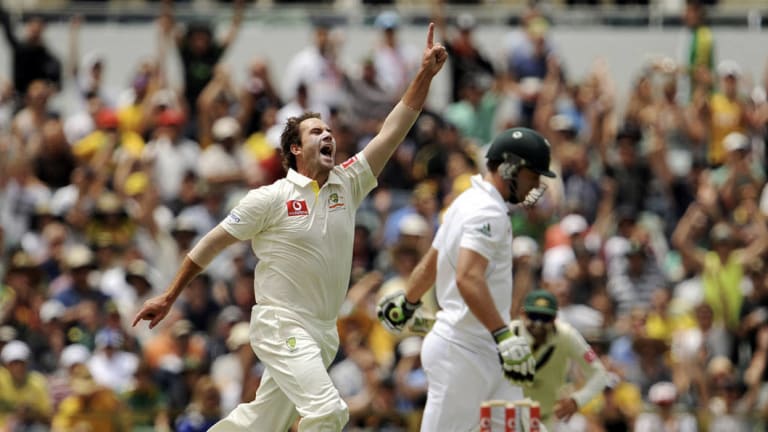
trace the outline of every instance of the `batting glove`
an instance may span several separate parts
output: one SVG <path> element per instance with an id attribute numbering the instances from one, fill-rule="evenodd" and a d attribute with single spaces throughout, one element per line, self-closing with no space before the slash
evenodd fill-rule
<path id="1" fill-rule="evenodd" d="M 502 328 L 493 332 L 493 337 L 496 342 L 503 371 L 506 378 L 515 385 L 529 386 L 534 380 L 536 362 L 527 340 L 521 336 L 515 336 L 506 325 Z"/>
<path id="2" fill-rule="evenodd" d="M 421 300 L 417 303 L 410 303 L 405 297 L 405 293 L 399 292 L 384 297 L 379 302 L 377 306 L 377 315 L 379 320 L 386 329 L 395 334 L 400 334 L 408 321 L 412 318 L 417 309 L 422 305 Z"/>

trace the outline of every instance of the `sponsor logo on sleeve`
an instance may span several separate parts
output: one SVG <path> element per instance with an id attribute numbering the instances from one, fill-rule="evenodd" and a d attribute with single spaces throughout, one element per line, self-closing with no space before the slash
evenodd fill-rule
<path id="1" fill-rule="evenodd" d="M 481 226 L 475 229 L 482 234 L 487 237 L 491 237 L 491 227 L 489 223 L 486 223 Z"/>
<path id="2" fill-rule="evenodd" d="M 583 357 L 584 359 L 587 363 L 592 363 L 597 357 L 596 353 L 591 349 L 590 349 L 585 352 Z"/>
<path id="3" fill-rule="evenodd" d="M 357 155 L 353 156 L 348 159 L 341 164 L 342 168 L 346 169 L 347 168 L 353 164 L 358 160 Z"/>
<path id="4" fill-rule="evenodd" d="M 232 213 L 231 211 L 227 217 L 227 222 L 231 224 L 238 224 L 242 222 L 241 217 L 238 215 L 233 211 Z"/>
<path id="5" fill-rule="evenodd" d="M 309 212 L 307 204 L 305 200 L 288 200 L 286 203 L 287 208 L 288 216 L 299 216 L 308 215 Z"/>

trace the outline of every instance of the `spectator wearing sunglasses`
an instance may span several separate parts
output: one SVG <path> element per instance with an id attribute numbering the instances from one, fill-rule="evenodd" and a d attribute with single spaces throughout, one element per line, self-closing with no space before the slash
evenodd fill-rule
<path id="1" fill-rule="evenodd" d="M 536 373 L 532 384 L 523 388 L 525 396 L 540 403 L 541 409 L 541 419 L 549 431 L 554 429 L 555 423 L 568 421 L 579 409 L 603 391 L 608 382 L 608 374 L 597 355 L 579 332 L 567 323 L 556 319 L 558 311 L 558 304 L 554 295 L 547 290 L 533 290 L 524 298 L 522 319 L 511 321 L 510 327 L 515 335 L 521 335 L 527 338 L 531 344 L 531 349 L 536 359 Z M 581 383 L 568 381 L 571 362 L 579 366 Z"/>

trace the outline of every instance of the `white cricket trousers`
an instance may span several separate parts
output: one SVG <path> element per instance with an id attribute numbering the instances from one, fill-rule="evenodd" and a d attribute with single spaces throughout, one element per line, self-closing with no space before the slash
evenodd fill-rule
<path id="1" fill-rule="evenodd" d="M 349 419 L 348 408 L 333 384 L 327 370 L 335 356 L 339 343 L 336 321 L 321 321 L 304 318 L 288 310 L 272 306 L 255 305 L 252 310 L 250 329 L 250 344 L 265 368 L 260 385 L 252 402 L 239 404 L 233 411 L 209 430 L 215 432 L 245 431 L 252 432 L 283 432 L 288 430 L 298 414 L 302 417 L 299 426 L 299 432 L 340 432 Z"/>
<path id="2" fill-rule="evenodd" d="M 465 432 L 479 430 L 480 406 L 483 401 L 494 399 L 513 401 L 523 399 L 522 389 L 511 384 L 504 378 L 497 353 L 493 351 L 482 353 L 476 352 L 449 340 L 431 331 L 425 338 L 422 347 L 421 359 L 428 380 L 428 394 L 420 432 Z M 504 421 L 504 410 L 494 410 L 492 417 L 494 428 L 503 431 Z"/>

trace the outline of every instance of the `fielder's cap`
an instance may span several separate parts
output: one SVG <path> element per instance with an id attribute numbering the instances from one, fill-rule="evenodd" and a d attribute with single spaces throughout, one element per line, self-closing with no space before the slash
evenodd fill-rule
<path id="1" fill-rule="evenodd" d="M 237 120 L 232 117 L 228 116 L 220 118 L 214 122 L 212 129 L 212 135 L 215 140 L 222 140 L 234 137 L 240 133 L 240 126 Z"/>
<path id="2" fill-rule="evenodd" d="M 740 77 L 742 73 L 740 65 L 734 60 L 727 59 L 720 62 L 717 67 L 717 72 L 719 76 L 724 77 L 730 76 L 736 78 Z"/>
<path id="3" fill-rule="evenodd" d="M 536 313 L 556 316 L 558 308 L 558 303 L 554 295 L 548 291 L 540 289 L 531 292 L 525 297 L 523 309 L 526 313 Z"/>
<path id="4" fill-rule="evenodd" d="M 677 397 L 677 390 L 674 384 L 666 381 L 658 382 L 651 386 L 648 393 L 648 398 L 650 402 L 658 404 L 671 403 L 675 401 Z"/>
<path id="5" fill-rule="evenodd" d="M 68 369 L 73 366 L 79 364 L 86 364 L 91 356 L 91 352 L 85 345 L 79 344 L 71 344 L 62 350 L 59 361 L 60 366 L 63 368 Z"/>
<path id="6" fill-rule="evenodd" d="M 393 11 L 384 11 L 377 16 L 374 23 L 375 26 L 381 29 L 395 29 L 399 27 L 400 23 L 400 17 L 398 13 Z"/>
<path id="7" fill-rule="evenodd" d="M 5 345 L 0 353 L 0 359 L 6 364 L 16 361 L 28 362 L 31 352 L 27 344 L 18 340 L 14 340 Z"/>
<path id="8" fill-rule="evenodd" d="M 226 341 L 226 344 L 229 350 L 233 351 L 236 350 L 243 345 L 250 344 L 249 332 L 250 334 L 250 325 L 248 321 L 243 321 L 236 324 L 231 328 L 230 333 Z"/>
<path id="9" fill-rule="evenodd" d="M 726 151 L 730 152 L 734 151 L 745 150 L 749 150 L 750 146 L 749 139 L 746 135 L 738 132 L 730 132 L 723 140 L 723 145 Z"/>
<path id="10" fill-rule="evenodd" d="M 495 137 L 491 144 L 486 156 L 489 161 L 505 161 L 507 154 L 514 155 L 521 158 L 525 167 L 532 170 L 537 173 L 552 178 L 556 177 L 555 173 L 549 169 L 550 159 L 550 144 L 543 136 L 534 130 L 522 127 L 517 127 L 506 130 Z"/>
<path id="11" fill-rule="evenodd" d="M 560 229 L 569 237 L 578 234 L 585 232 L 588 228 L 588 223 L 584 217 L 578 214 L 572 213 L 574 214 L 569 214 L 562 219 L 559 224 Z"/>

